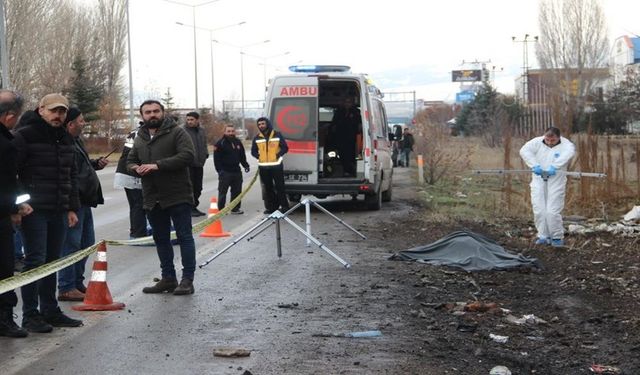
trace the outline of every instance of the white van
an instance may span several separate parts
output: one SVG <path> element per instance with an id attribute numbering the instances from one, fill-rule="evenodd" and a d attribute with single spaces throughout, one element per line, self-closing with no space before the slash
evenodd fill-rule
<path id="1" fill-rule="evenodd" d="M 266 112 L 274 128 L 282 133 L 288 143 L 289 151 L 284 160 L 285 190 L 290 200 L 299 201 L 302 194 L 309 194 L 322 198 L 332 195 L 349 195 L 356 197 L 362 194 L 369 209 L 379 210 L 383 201 L 390 201 L 392 193 L 392 174 L 391 147 L 388 136 L 386 112 L 381 93 L 366 75 L 351 73 L 349 66 L 290 66 L 291 74 L 273 77 L 267 92 Z M 348 127 L 356 130 L 350 131 L 338 117 L 347 112 L 352 113 Z M 357 108 L 349 111 L 340 108 L 348 101 Z"/>

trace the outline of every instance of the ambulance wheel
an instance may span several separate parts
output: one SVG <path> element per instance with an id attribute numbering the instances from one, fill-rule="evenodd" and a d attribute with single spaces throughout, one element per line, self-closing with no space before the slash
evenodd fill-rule
<path id="1" fill-rule="evenodd" d="M 390 184 L 388 188 L 388 189 L 383 192 L 382 193 L 382 202 L 390 202 L 392 199 L 392 184 Z"/>
<path id="2" fill-rule="evenodd" d="M 378 191 L 372 194 L 366 194 L 365 197 L 365 204 L 367 205 L 367 209 L 372 210 L 380 210 L 380 209 L 382 205 L 382 192 L 380 187 Z"/>
<path id="3" fill-rule="evenodd" d="M 300 202 L 301 198 L 301 194 L 288 194 L 288 199 L 291 203 L 295 204 Z"/>

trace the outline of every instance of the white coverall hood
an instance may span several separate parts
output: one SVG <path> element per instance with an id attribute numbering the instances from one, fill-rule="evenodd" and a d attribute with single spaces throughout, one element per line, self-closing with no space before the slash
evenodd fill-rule
<path id="1" fill-rule="evenodd" d="M 554 176 L 550 176 L 546 183 L 541 176 L 533 174 L 530 186 L 531 190 L 531 198 L 535 224 L 539 238 L 563 239 L 564 235 L 561 213 L 564 207 L 567 176 L 563 173 L 569 162 L 575 154 L 575 147 L 573 143 L 564 137 L 560 137 L 560 142 L 552 148 L 543 143 L 544 137 L 540 136 L 528 141 L 520 150 L 520 155 L 529 168 L 539 165 L 545 172 L 552 166 L 556 168 L 557 172 Z"/>

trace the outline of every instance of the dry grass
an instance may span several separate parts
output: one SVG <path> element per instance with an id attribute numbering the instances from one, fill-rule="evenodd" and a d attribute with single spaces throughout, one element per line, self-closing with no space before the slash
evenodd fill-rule
<path id="1" fill-rule="evenodd" d="M 515 138 L 505 140 L 503 148 L 491 148 L 484 146 L 481 139 L 469 137 L 465 138 L 451 137 L 443 147 L 465 148 L 471 151 L 469 161 L 469 173 L 450 175 L 432 186 L 425 186 L 424 199 L 438 215 L 483 218 L 500 217 L 525 217 L 530 215 L 529 174 L 503 175 L 475 175 L 470 172 L 474 169 L 528 169 L 519 156 L 519 150 L 527 140 Z M 564 214 L 601 217 L 605 219 L 616 220 L 633 206 L 640 202 L 640 166 L 639 162 L 640 138 L 625 138 L 577 134 L 570 137 L 577 149 L 577 153 L 568 170 L 608 173 L 606 178 L 570 178 L 567 187 L 567 195 Z"/>

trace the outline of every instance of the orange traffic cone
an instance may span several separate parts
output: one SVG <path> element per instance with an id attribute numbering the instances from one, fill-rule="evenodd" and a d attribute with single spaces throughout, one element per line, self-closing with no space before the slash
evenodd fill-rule
<path id="1" fill-rule="evenodd" d="M 106 244 L 102 241 L 99 245 L 94 262 L 90 281 L 87 287 L 84 300 L 82 304 L 72 306 L 72 309 L 78 311 L 96 311 L 119 310 L 125 307 L 125 303 L 115 302 L 114 303 L 106 281 L 107 268 L 106 249 Z"/>
<path id="2" fill-rule="evenodd" d="M 216 220 L 205 228 L 205 229 L 200 235 L 200 237 L 226 237 L 231 235 L 231 233 L 223 231 L 222 224 L 221 220 Z M 208 211 L 208 219 L 219 212 L 217 202 L 217 198 L 213 197 L 211 199 L 210 207 Z"/>

